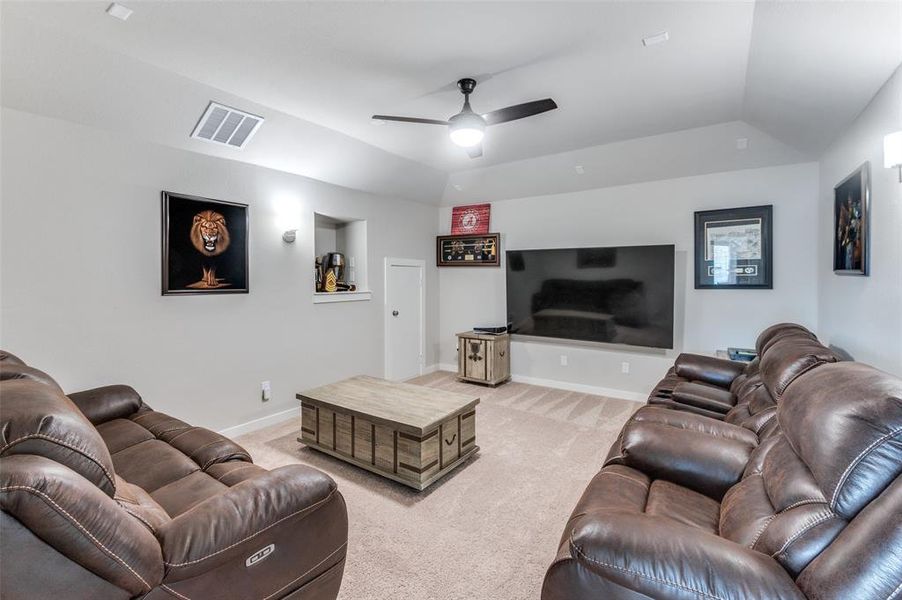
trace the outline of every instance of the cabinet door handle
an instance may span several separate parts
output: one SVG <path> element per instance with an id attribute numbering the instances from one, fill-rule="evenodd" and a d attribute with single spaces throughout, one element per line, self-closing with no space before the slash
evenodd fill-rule
<path id="1" fill-rule="evenodd" d="M 503 351 L 502 349 L 499 354 L 500 357 L 504 357 L 505 353 L 504 349 Z"/>
<path id="2" fill-rule="evenodd" d="M 457 436 L 456 432 L 455 434 L 453 434 L 450 440 L 445 440 L 446 445 L 452 445 L 455 440 Z"/>

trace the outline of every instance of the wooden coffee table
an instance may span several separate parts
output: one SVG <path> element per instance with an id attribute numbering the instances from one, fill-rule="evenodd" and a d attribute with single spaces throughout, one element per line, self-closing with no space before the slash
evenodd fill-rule
<path id="1" fill-rule="evenodd" d="M 302 405 L 300 441 L 313 448 L 421 491 L 464 462 L 478 450 L 476 443 L 476 405 L 480 402 L 478 397 L 408 384 L 391 382 L 368 376 L 359 376 L 306 391 L 296 395 Z"/>

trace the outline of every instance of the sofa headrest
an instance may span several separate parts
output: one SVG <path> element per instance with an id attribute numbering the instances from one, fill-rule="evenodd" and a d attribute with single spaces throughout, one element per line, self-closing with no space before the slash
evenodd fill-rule
<path id="1" fill-rule="evenodd" d="M 4 381 L 20 379 L 29 380 L 48 385 L 61 392 L 62 390 L 56 381 L 46 373 L 18 362 L 14 362 L 0 361 L 0 381 Z"/>
<path id="2" fill-rule="evenodd" d="M 15 355 L 4 350 L 0 349 L 0 363 L 5 363 L 25 365 L 25 362 Z"/>
<path id="3" fill-rule="evenodd" d="M 63 393 L 51 386 L 29 379 L 10 379 L 0 384 L 0 456 L 19 454 L 39 455 L 63 464 L 79 474 L 110 496 L 115 493 L 114 469 L 108 449 L 99 433 L 81 412 Z"/>
<path id="4" fill-rule="evenodd" d="M 799 378 L 789 389 L 778 407 L 778 418 L 781 429 L 794 450 L 805 463 L 829 502 L 832 510 L 847 520 L 853 517 L 902 473 L 902 379 L 860 363 L 842 362 L 823 366 Z"/>
<path id="5" fill-rule="evenodd" d="M 760 374 L 763 383 L 775 400 L 780 400 L 787 388 L 796 378 L 814 368 L 824 364 L 838 361 L 838 356 L 829 349 L 817 341 L 806 336 L 790 336 L 773 341 L 761 358 L 760 367 Z"/>
<path id="6" fill-rule="evenodd" d="M 765 347 L 772 339 L 790 333 L 797 333 L 807 334 L 812 337 L 815 337 L 808 329 L 800 325 L 793 323 L 778 323 L 763 330 L 756 339 L 755 348 L 759 356 L 762 355 Z"/>

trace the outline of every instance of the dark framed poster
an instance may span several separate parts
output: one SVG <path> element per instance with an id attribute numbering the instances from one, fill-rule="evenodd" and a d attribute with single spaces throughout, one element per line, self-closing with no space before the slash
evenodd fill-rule
<path id="1" fill-rule="evenodd" d="M 471 236 L 437 236 L 437 266 L 500 266 L 499 253 L 500 234 L 490 233 L 485 235 Z"/>
<path id="2" fill-rule="evenodd" d="M 868 275 L 869 267 L 869 205 L 870 197 L 869 162 L 866 162 L 857 169 L 834 188 L 833 271 L 842 275 Z"/>
<path id="3" fill-rule="evenodd" d="M 248 205 L 168 192 L 162 192 L 162 295 L 245 293 L 249 292 L 248 242 L 249 220 Z"/>
<path id="4" fill-rule="evenodd" d="M 695 212 L 695 289 L 772 289 L 773 236 L 772 231 L 772 205 L 757 206 Z"/>

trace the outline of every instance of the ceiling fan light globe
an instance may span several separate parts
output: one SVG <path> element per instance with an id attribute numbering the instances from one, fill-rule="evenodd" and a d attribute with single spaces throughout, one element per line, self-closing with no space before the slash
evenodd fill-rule
<path id="1" fill-rule="evenodd" d="M 479 144 L 482 140 L 484 136 L 485 122 L 480 116 L 474 113 L 462 113 L 454 117 L 450 120 L 449 133 L 452 142 L 461 147 L 471 147 Z"/>
<path id="2" fill-rule="evenodd" d="M 450 130 L 450 137 L 453 143 L 461 147 L 472 147 L 478 145 L 482 140 L 484 136 L 484 132 L 482 129 L 470 128 L 459 128 Z"/>

